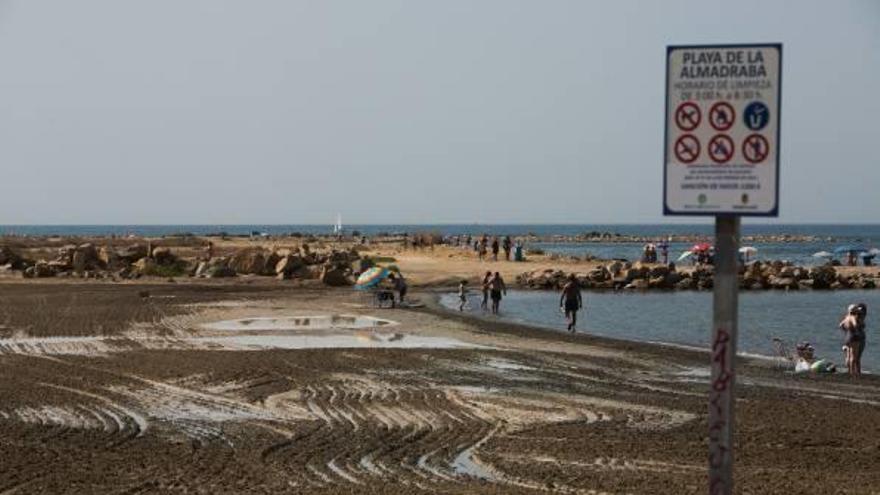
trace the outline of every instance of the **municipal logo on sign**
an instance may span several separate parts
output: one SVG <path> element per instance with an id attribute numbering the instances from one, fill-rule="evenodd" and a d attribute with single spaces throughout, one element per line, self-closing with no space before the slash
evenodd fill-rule
<path id="1" fill-rule="evenodd" d="M 667 48 L 666 101 L 664 155 L 664 215 L 707 215 L 778 216 L 780 115 L 782 46 L 778 44 L 745 44 L 741 45 L 718 45 L 672 46 Z"/>

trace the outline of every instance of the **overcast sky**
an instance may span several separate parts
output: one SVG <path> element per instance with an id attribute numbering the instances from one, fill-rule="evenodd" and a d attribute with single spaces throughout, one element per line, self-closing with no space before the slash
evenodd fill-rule
<path id="1" fill-rule="evenodd" d="M 665 45 L 674 44 L 778 41 L 784 43 L 781 222 L 877 222 L 880 211 L 880 7 L 879 1 L 630 1 L 402 0 L 398 1 L 188 0 L 0 0 L 0 224 L 61 223 L 331 223 L 339 211 L 346 223 L 551 222 L 558 223 L 661 222 Z"/>

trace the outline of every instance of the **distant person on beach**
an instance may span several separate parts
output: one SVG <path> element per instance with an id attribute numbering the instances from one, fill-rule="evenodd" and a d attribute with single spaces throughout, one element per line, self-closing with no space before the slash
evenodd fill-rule
<path id="1" fill-rule="evenodd" d="M 847 314 L 839 324 L 839 328 L 844 334 L 844 344 L 843 349 L 848 372 L 853 376 L 859 376 L 861 373 L 861 358 L 865 347 L 866 341 L 865 323 L 867 310 L 867 306 L 863 303 L 851 304 L 848 308 Z"/>
<path id="2" fill-rule="evenodd" d="M 461 280 L 459 286 L 459 298 L 460 302 L 459 307 L 459 311 L 463 311 L 467 303 L 467 290 L 466 286 L 467 282 L 466 280 Z"/>
<path id="3" fill-rule="evenodd" d="M 481 309 L 485 310 L 488 309 L 489 291 L 490 283 L 492 276 L 492 271 L 487 271 L 483 278 L 482 283 L 482 294 Z"/>
<path id="4" fill-rule="evenodd" d="M 479 249 L 478 254 L 481 261 L 485 259 L 487 255 L 488 249 L 488 239 L 484 234 L 479 242 Z"/>
<path id="5" fill-rule="evenodd" d="M 511 237 L 508 235 L 503 238 L 502 247 L 504 251 L 506 261 L 510 261 L 510 255 L 512 248 L 512 242 Z"/>
<path id="6" fill-rule="evenodd" d="M 506 285 L 499 272 L 496 271 L 489 284 L 490 294 L 492 302 L 492 314 L 497 315 L 499 314 L 500 307 L 500 303 L 502 299 L 502 294 L 506 296 Z"/>
<path id="7" fill-rule="evenodd" d="M 667 265 L 668 263 L 669 245 L 666 240 L 662 240 L 659 244 L 660 255 L 662 259 L 662 264 Z"/>
<path id="8" fill-rule="evenodd" d="M 571 273 L 569 277 L 568 281 L 563 288 L 560 300 L 560 307 L 563 311 L 568 322 L 567 330 L 574 333 L 577 320 L 577 313 L 583 306 L 580 286 L 576 278 L 575 274 Z"/>
<path id="9" fill-rule="evenodd" d="M 498 261 L 498 256 L 500 247 L 498 237 L 497 239 L 497 235 L 495 238 L 494 236 L 491 245 L 492 253 L 493 257 L 493 261 Z"/>

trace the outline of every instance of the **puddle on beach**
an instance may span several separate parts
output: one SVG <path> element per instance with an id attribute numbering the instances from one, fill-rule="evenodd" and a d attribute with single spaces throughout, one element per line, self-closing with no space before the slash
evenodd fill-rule
<path id="1" fill-rule="evenodd" d="M 409 348 L 430 349 L 475 348 L 482 347 L 453 339 L 436 337 L 409 335 L 398 333 L 357 333 L 355 334 L 308 335 L 273 335 L 269 336 L 249 335 L 210 337 L 201 337 L 197 341 L 228 347 L 302 349 L 341 348 Z"/>
<path id="2" fill-rule="evenodd" d="M 398 322 L 366 316 L 333 315 L 278 317 L 256 317 L 215 322 L 202 325 L 203 329 L 225 333 L 221 335 L 197 336 L 171 339 L 159 337 L 140 338 L 127 336 L 111 338 L 98 336 L 0 339 L 0 354 L 64 354 L 99 355 L 136 349 L 238 350 L 283 349 L 341 349 L 384 348 L 421 349 L 487 348 L 451 338 L 416 335 L 389 330 Z"/>
<path id="3" fill-rule="evenodd" d="M 398 324 L 393 321 L 366 316 L 344 315 L 319 315 L 315 316 L 273 317 L 257 317 L 215 322 L 203 325 L 203 328 L 222 331 L 269 331 L 302 330 L 349 329 L 360 329 L 381 327 Z"/>

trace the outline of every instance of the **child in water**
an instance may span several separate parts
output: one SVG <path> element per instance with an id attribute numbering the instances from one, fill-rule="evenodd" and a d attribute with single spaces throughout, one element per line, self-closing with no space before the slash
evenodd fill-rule
<path id="1" fill-rule="evenodd" d="M 467 291 L 466 287 L 467 281 L 465 280 L 461 280 L 459 286 L 459 296 L 460 302 L 459 307 L 459 311 L 463 311 L 467 303 Z"/>

